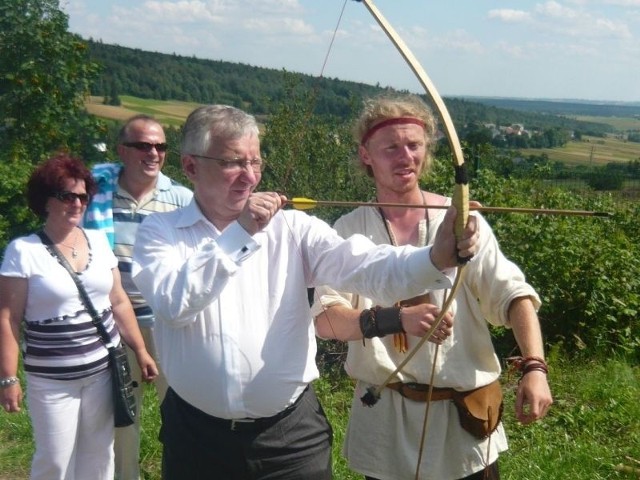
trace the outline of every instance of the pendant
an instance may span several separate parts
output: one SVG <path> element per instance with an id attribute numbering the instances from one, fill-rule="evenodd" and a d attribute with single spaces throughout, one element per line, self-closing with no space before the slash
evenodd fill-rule
<path id="1" fill-rule="evenodd" d="M 72 255 L 71 253 L 73 259 L 77 258 L 78 254 L 77 250 L 74 248 L 72 248 Z"/>

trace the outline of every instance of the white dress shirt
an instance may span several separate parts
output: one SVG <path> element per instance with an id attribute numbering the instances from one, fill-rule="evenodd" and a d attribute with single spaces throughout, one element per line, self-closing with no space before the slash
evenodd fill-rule
<path id="1" fill-rule="evenodd" d="M 173 212 L 152 214 L 140 225 L 133 254 L 133 279 L 156 315 L 155 335 L 161 363 L 170 385 L 180 397 L 207 414 L 223 418 L 252 418 L 272 416 L 290 405 L 311 381 L 317 378 L 315 333 L 306 288 L 324 284 L 378 298 L 390 303 L 395 299 L 417 296 L 428 289 L 449 288 L 454 271 L 439 272 L 430 261 L 429 248 L 377 246 L 365 237 L 357 235 L 345 240 L 323 221 L 298 211 L 279 211 L 266 228 L 252 237 L 235 221 L 221 232 L 205 218 L 194 199 L 189 206 Z"/>

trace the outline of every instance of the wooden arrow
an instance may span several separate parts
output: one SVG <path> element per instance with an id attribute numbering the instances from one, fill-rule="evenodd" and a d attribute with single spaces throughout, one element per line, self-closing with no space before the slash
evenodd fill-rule
<path id="1" fill-rule="evenodd" d="M 444 209 L 450 208 L 448 206 L 438 205 L 369 202 L 349 201 L 317 200 L 301 197 L 295 197 L 285 202 L 298 210 L 307 210 L 319 207 L 348 207 L 403 208 Z M 491 213 L 515 213 L 541 215 L 584 216 L 590 216 L 610 218 L 614 214 L 607 212 L 603 212 L 579 210 L 548 209 L 532 208 L 504 207 L 470 206 L 468 210 Z"/>

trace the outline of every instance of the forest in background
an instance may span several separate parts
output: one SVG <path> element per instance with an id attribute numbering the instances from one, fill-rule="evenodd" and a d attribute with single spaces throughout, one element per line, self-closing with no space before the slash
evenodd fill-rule
<path id="1" fill-rule="evenodd" d="M 593 162 L 594 153 L 606 155 L 602 145 L 615 139 L 640 145 L 640 104 L 605 104 L 593 102 L 476 98 L 444 98 L 460 139 L 467 146 L 474 163 L 480 162 L 481 151 L 489 144 L 501 153 L 488 163 L 505 175 L 529 176 L 534 168 L 549 181 L 569 183 L 577 188 L 587 185 L 600 191 L 630 189 L 629 197 L 635 198 L 640 182 L 640 155 L 628 155 L 603 162 Z M 166 54 L 108 44 L 88 39 L 89 58 L 100 67 L 91 88 L 92 98 L 102 98 L 105 107 L 121 106 L 123 97 L 133 97 L 150 101 L 178 101 L 198 104 L 213 103 L 229 104 L 253 113 L 263 123 L 294 95 L 307 98 L 300 106 L 310 115 L 347 122 L 359 109 L 363 98 L 384 91 L 380 86 L 320 77 L 229 62 Z M 575 144 L 584 140 L 592 151 L 590 155 L 556 155 L 551 150 L 573 146 L 564 150 L 575 151 Z M 626 127 L 607 120 L 616 115 L 633 120 Z M 586 165 L 580 165 L 580 157 L 585 160 Z M 92 111 L 99 111 L 93 104 Z"/>
<path id="2" fill-rule="evenodd" d="M 288 99 L 287 83 L 290 78 L 299 91 L 312 92 L 313 114 L 349 118 L 358 108 L 363 97 L 374 95 L 384 90 L 381 86 L 308 75 L 235 63 L 145 51 L 138 49 L 106 44 L 89 38 L 88 42 L 90 58 L 102 67 L 91 87 L 91 94 L 104 97 L 107 104 L 119 105 L 119 96 L 124 94 L 147 99 L 170 100 L 204 103 L 224 103 L 245 109 L 256 115 L 272 114 L 280 103 Z M 577 104 L 518 100 L 445 98 L 445 103 L 459 131 L 472 124 L 493 124 L 500 125 L 523 124 L 532 129 L 560 128 L 597 136 L 615 132 L 613 128 L 605 123 L 579 121 L 569 116 L 575 113 Z M 590 104 L 581 111 L 594 116 L 609 116 L 612 106 Z M 624 110 L 625 114 L 640 115 L 640 105 Z M 548 105 L 555 106 L 553 112 Z"/>

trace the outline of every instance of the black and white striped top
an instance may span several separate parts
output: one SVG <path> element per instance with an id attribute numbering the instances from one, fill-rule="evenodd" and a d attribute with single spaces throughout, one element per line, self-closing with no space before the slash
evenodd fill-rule
<path id="1" fill-rule="evenodd" d="M 77 287 L 66 270 L 46 249 L 36 234 L 13 240 L 7 247 L 0 272 L 2 276 L 26 278 L 29 282 L 24 314 L 25 323 L 23 344 L 24 370 L 34 375 L 55 379 L 68 380 L 91 376 L 108 368 L 107 350 L 80 299 Z M 79 275 L 97 311 L 102 313 L 103 322 L 115 344 L 119 343 L 120 337 L 113 318 L 109 297 L 113 284 L 112 268 L 117 267 L 117 261 L 111 250 L 104 233 L 92 230 L 85 230 L 89 242 L 90 258 L 86 269 Z"/>

